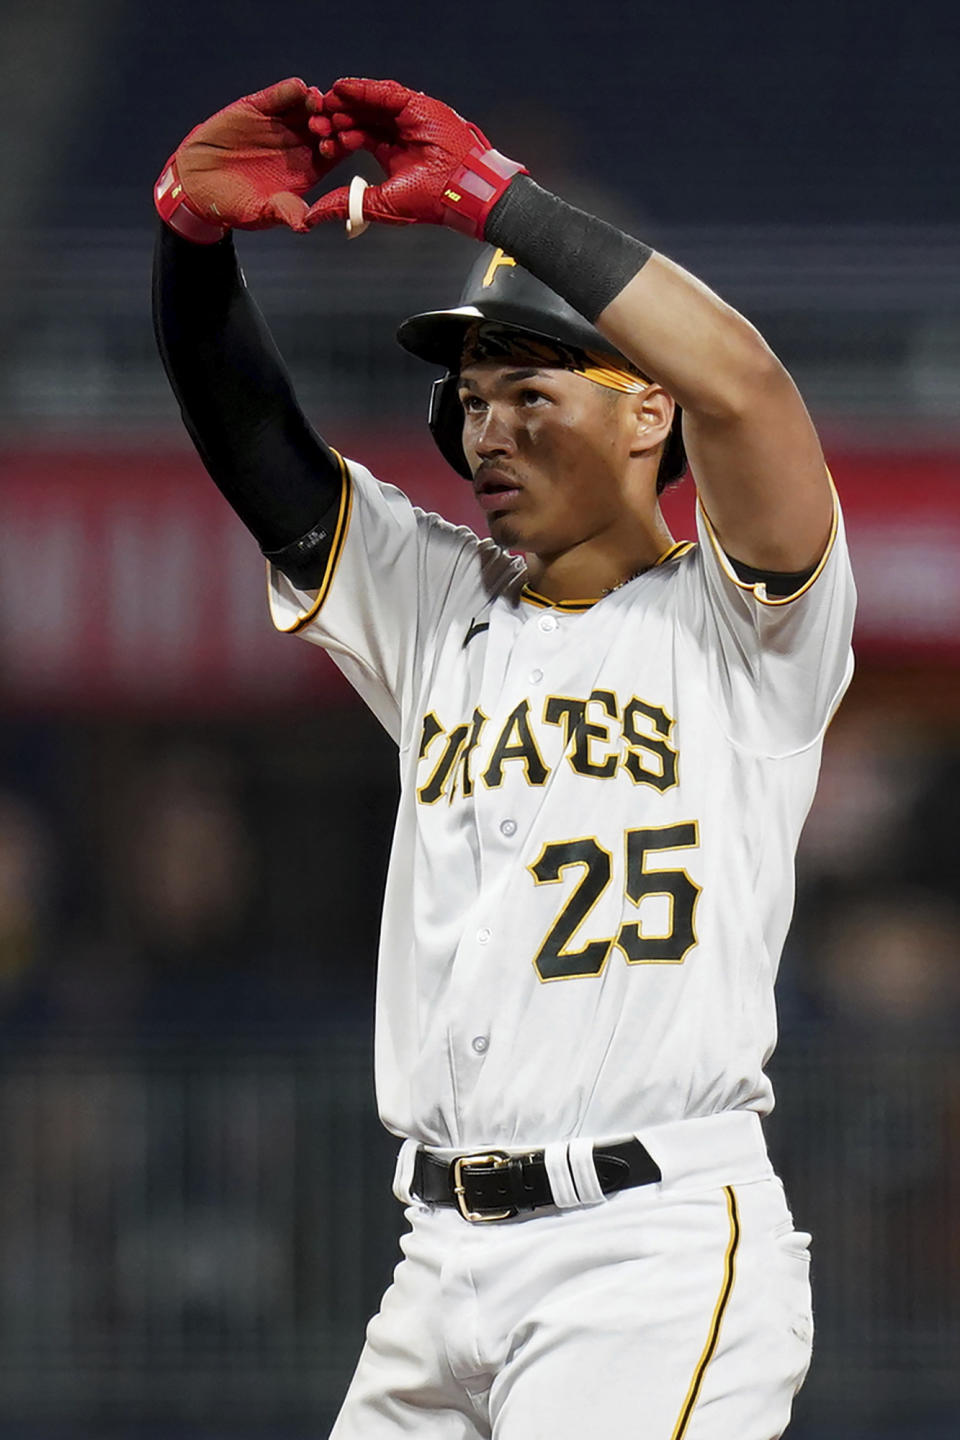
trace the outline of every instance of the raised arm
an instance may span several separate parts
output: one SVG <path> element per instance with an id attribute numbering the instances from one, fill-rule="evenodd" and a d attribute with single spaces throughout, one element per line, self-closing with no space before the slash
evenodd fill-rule
<path id="1" fill-rule="evenodd" d="M 297 402 L 286 369 L 239 269 L 231 234 L 232 228 L 261 229 L 282 223 L 303 232 L 307 206 L 302 196 L 344 153 L 337 145 L 329 164 L 319 161 L 316 138 L 309 132 L 305 82 L 293 78 L 234 103 L 192 131 L 165 166 L 155 190 L 162 221 L 154 259 L 153 310 L 158 347 L 185 424 L 210 475 L 266 553 L 301 589 L 323 574 L 340 503 L 341 469 L 333 452 L 312 430 Z"/>
<path id="2" fill-rule="evenodd" d="M 382 164 L 388 178 L 362 196 L 363 218 L 388 224 L 441 223 L 498 245 L 581 312 L 683 408 L 686 445 L 704 507 L 725 550 L 738 561 L 760 572 L 803 573 L 816 566 L 830 535 L 834 507 L 817 435 L 791 378 L 752 325 L 691 275 L 638 241 L 541 189 L 520 167 L 494 150 L 484 135 L 443 104 L 391 81 L 343 80 L 323 97 L 307 99 L 319 126 L 330 125 L 346 147 L 366 146 Z M 343 188 L 323 197 L 309 211 L 308 223 L 347 218 L 351 205 Z M 667 411 L 661 423 L 664 439 L 671 420 Z"/>
<path id="3" fill-rule="evenodd" d="M 584 255 L 593 254 L 598 271 L 606 254 L 611 255 L 610 286 L 625 278 L 625 283 L 592 318 L 599 329 L 648 375 L 657 380 L 682 407 L 684 440 L 701 501 L 726 552 L 762 572 L 802 572 L 816 565 L 827 544 L 833 520 L 833 502 L 821 448 L 809 414 L 791 377 L 753 325 L 693 276 L 661 254 L 629 256 L 604 223 L 583 215 L 520 176 L 516 193 L 508 192 L 493 228 L 512 237 L 517 257 L 530 246 L 536 258 L 538 226 L 563 224 L 568 236 L 582 239 Z M 573 256 L 557 267 L 571 269 L 570 283 L 576 285 Z"/>

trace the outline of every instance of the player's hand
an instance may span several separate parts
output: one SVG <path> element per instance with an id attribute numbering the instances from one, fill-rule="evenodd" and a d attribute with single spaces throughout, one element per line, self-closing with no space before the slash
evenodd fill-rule
<path id="1" fill-rule="evenodd" d="M 322 142 L 334 138 L 347 152 L 363 147 L 372 153 L 388 177 L 381 183 L 367 188 L 363 195 L 363 220 L 395 225 L 422 223 L 448 225 L 481 239 L 487 215 L 514 175 L 526 168 L 495 152 L 484 134 L 447 105 L 395 81 L 349 78 L 338 80 L 323 97 L 308 96 L 311 129 Z M 308 226 L 349 217 L 348 187 L 341 187 L 320 198 L 307 213 Z"/>
<path id="2" fill-rule="evenodd" d="M 321 93 L 298 78 L 289 78 L 232 103 L 193 129 L 180 144 L 157 183 L 157 204 L 161 214 L 173 227 L 199 241 L 216 239 L 231 227 L 256 230 L 284 225 L 303 233 L 307 228 L 308 205 L 303 197 L 348 153 L 348 144 L 338 138 L 330 121 L 317 114 Z M 178 223 L 173 212 L 179 206 L 187 208 L 186 224 Z M 201 222 L 190 235 L 192 216 Z M 316 102 L 313 110 L 307 109 L 310 97 Z"/>

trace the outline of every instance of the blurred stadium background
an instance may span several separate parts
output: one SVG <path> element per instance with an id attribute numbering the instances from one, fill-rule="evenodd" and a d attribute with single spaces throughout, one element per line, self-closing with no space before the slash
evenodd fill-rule
<path id="1" fill-rule="evenodd" d="M 391 1265 L 401 1216 L 388 1191 L 394 1145 L 375 1122 L 370 1068 L 372 987 L 378 907 L 396 789 L 392 748 L 321 653 L 270 631 L 257 549 L 214 490 L 187 443 L 153 349 L 148 306 L 153 177 L 184 131 L 222 104 L 291 72 L 323 84 L 342 73 L 392 74 L 451 100 L 553 189 L 629 227 L 700 275 L 754 320 L 793 370 L 820 426 L 845 507 L 861 595 L 857 679 L 828 737 L 822 783 L 800 853 L 798 913 L 783 962 L 777 1110 L 768 1131 L 802 1226 L 814 1231 L 818 1351 L 791 1433 L 798 1440 L 951 1440 L 960 1434 L 960 894 L 960 189 L 955 182 L 960 15 L 955 4 L 685 3 L 656 7 L 487 0 L 483 7 L 287 4 L 6 0 L 0 10 L 0 78 L 7 120 L 0 160 L 0 1108 L 0 1434 L 5 1439 L 304 1440 L 325 1434 Z M 434 455 L 423 424 L 428 376 L 391 341 L 399 318 L 455 296 L 471 252 L 450 233 L 243 237 L 243 261 L 312 417 L 334 443 L 452 518 L 470 519 L 468 495 Z M 678 532 L 689 524 L 689 494 L 672 501 Z"/>

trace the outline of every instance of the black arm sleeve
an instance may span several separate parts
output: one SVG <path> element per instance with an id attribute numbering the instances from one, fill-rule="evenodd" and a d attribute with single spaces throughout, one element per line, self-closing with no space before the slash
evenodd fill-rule
<path id="1" fill-rule="evenodd" d="M 758 570 L 728 555 L 729 560 L 740 580 L 745 584 L 754 585 L 761 583 L 765 584 L 768 595 L 781 598 L 789 597 L 800 591 L 816 572 L 818 564 L 799 572 L 779 572 Z"/>
<path id="2" fill-rule="evenodd" d="M 187 429 L 209 474 L 270 559 L 302 589 L 319 583 L 325 569 L 344 482 L 338 458 L 310 426 L 298 404 L 287 372 L 262 315 L 247 290 L 230 235 L 212 247 L 192 244 L 161 224 L 156 244 L 153 279 L 153 316 L 158 348 Z"/>
<path id="3" fill-rule="evenodd" d="M 611 225 L 571 205 L 537 185 L 529 175 L 517 174 L 488 214 L 483 237 L 504 250 L 593 323 L 610 302 L 623 290 L 653 254 L 651 248 Z"/>

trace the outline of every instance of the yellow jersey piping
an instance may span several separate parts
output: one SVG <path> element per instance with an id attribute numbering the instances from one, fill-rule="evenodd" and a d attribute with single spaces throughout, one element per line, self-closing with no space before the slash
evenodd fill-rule
<path id="1" fill-rule="evenodd" d="M 599 602 L 602 597 L 590 599 L 554 601 L 536 591 L 530 586 L 525 584 L 522 589 L 520 598 L 524 601 L 541 608 L 573 612 L 580 612 L 588 609 Z M 660 556 L 651 568 L 656 568 L 685 553 L 692 548 L 694 541 L 681 541 L 673 544 Z"/>
<path id="2" fill-rule="evenodd" d="M 813 573 L 795 592 L 787 596 L 768 598 L 757 593 L 763 582 L 753 583 L 742 581 L 734 570 L 726 553 L 721 546 L 711 520 L 698 496 L 697 504 L 704 521 L 706 530 L 725 575 L 739 588 L 752 593 L 758 602 L 769 607 L 776 607 L 790 604 L 802 595 L 811 587 L 822 572 L 832 552 L 839 526 L 839 498 L 831 474 L 827 469 L 827 476 L 830 488 L 833 506 L 831 530 L 823 553 Z"/>
<path id="3" fill-rule="evenodd" d="M 282 627 L 282 633 L 295 634 L 314 619 L 326 599 L 338 566 L 348 531 L 352 510 L 353 486 L 346 463 L 338 451 L 333 450 L 339 466 L 341 478 L 341 489 L 340 504 L 332 543 L 324 575 L 310 609 L 298 616 L 291 626 Z"/>
<path id="4" fill-rule="evenodd" d="M 657 568 L 665 564 L 674 559 L 679 558 L 693 548 L 695 542 L 687 540 L 677 542 L 670 547 L 655 563 L 653 568 Z"/>
<path id="5" fill-rule="evenodd" d="M 597 603 L 599 598 L 591 599 L 560 601 L 554 601 L 540 594 L 525 584 L 521 592 L 521 599 L 540 608 L 577 612 L 587 610 Z"/>
<path id="6" fill-rule="evenodd" d="M 697 1365 L 681 1411 L 671 1436 L 671 1440 L 681 1440 L 687 1429 L 699 1396 L 706 1370 L 717 1349 L 723 1318 L 734 1286 L 736 1258 L 740 1237 L 740 1220 L 737 1200 L 732 1186 L 724 1187 L 730 1226 L 730 1233 L 724 1261 L 723 1278 L 719 1295 L 715 1307 L 706 1343 Z"/>

